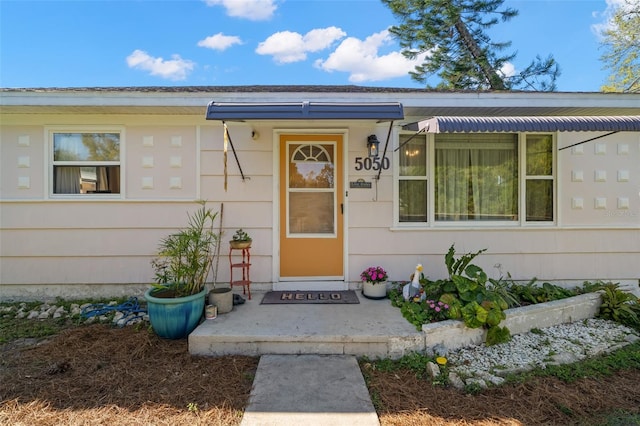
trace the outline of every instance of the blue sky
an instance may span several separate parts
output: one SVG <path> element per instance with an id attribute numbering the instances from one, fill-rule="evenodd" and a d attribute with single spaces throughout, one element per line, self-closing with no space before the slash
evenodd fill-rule
<path id="1" fill-rule="evenodd" d="M 300 84 L 383 86 L 388 87 L 424 87 L 410 79 L 408 72 L 416 65 L 401 56 L 399 46 L 387 32 L 388 27 L 398 23 L 380 0 L 70 0 L 64 1 L 0 0 L 0 87 L 170 86 Z M 563 71 L 558 81 L 558 91 L 598 91 L 608 75 L 599 59 L 602 52 L 596 28 L 606 24 L 612 8 L 619 0 L 506 0 L 504 5 L 519 10 L 519 15 L 508 22 L 496 25 L 491 32 L 494 41 L 512 41 L 511 50 L 518 53 L 512 65 L 515 70 L 522 69 L 538 55 L 545 57 L 552 53 Z M 428 80 L 435 86 L 437 80 Z"/>

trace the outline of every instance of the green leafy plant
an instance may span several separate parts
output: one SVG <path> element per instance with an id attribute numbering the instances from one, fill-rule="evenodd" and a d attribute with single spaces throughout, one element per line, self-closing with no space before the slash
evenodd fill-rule
<path id="1" fill-rule="evenodd" d="M 506 302 L 507 308 L 512 308 L 517 307 L 522 305 L 516 294 L 512 290 L 510 286 L 510 282 L 501 278 L 499 279 L 489 279 L 487 284 L 487 288 L 489 292 L 497 295 L 505 302 Z M 511 278 L 508 273 L 509 280 Z"/>
<path id="2" fill-rule="evenodd" d="M 417 330 L 421 330 L 422 325 L 430 322 L 429 315 L 421 304 L 410 301 L 401 304 L 400 308 L 401 312 L 404 318 L 408 320 L 411 324 L 415 325 Z M 402 299 L 402 295 L 400 293 L 400 299 Z"/>
<path id="3" fill-rule="evenodd" d="M 602 295 L 602 303 L 599 310 L 598 316 L 601 318 L 615 321 L 624 325 L 636 328 L 640 328 L 640 304 L 638 298 L 632 294 L 619 289 L 619 284 L 615 283 L 605 283 L 601 285 Z"/>
<path id="4" fill-rule="evenodd" d="M 445 264 L 449 274 L 449 278 L 432 281 L 421 276 L 420 283 L 421 287 L 420 291 L 421 297 L 406 302 L 402 296 L 402 287 L 406 282 L 396 283 L 389 294 L 393 306 L 400 308 L 404 317 L 419 329 L 425 323 L 447 319 L 462 320 L 468 328 L 484 328 L 488 330 L 487 345 L 508 341 L 511 333 L 505 328 L 499 328 L 499 324 L 506 318 L 505 310 L 525 304 L 535 304 L 562 299 L 602 288 L 603 287 L 585 283 L 582 288 L 567 289 L 547 282 L 538 285 L 535 277 L 525 284 L 515 283 L 509 274 L 506 279 L 492 279 L 478 266 L 472 262 L 475 258 L 487 250 L 485 249 L 465 254 L 457 258 L 453 244 L 445 256 Z M 434 315 L 432 305 L 426 303 L 425 299 L 448 305 L 445 315 Z M 634 310 L 634 305 L 618 308 L 624 310 L 623 316 L 632 322 L 640 313 Z"/>
<path id="5" fill-rule="evenodd" d="M 511 336 L 510 332 L 507 327 L 493 326 L 495 327 L 491 327 L 487 330 L 486 343 L 488 345 L 493 345 L 507 342 L 511 340 Z"/>
<path id="6" fill-rule="evenodd" d="M 480 250 L 474 253 L 467 253 L 456 259 L 454 246 L 452 245 L 445 257 L 445 262 L 449 275 L 449 280 L 445 280 L 442 284 L 442 289 L 445 293 L 438 299 L 450 305 L 449 314 L 450 318 L 462 319 L 467 327 L 474 328 L 484 327 L 490 330 L 498 325 L 506 316 L 504 311 L 509 306 L 503 295 L 507 292 L 498 280 L 489 280 L 483 269 L 471 262 L 487 249 Z M 511 337 L 505 327 L 495 334 L 502 337 L 498 339 L 487 339 L 487 345 L 503 341 L 506 336 Z"/>
<path id="7" fill-rule="evenodd" d="M 152 262 L 155 273 L 154 295 L 164 294 L 179 297 L 197 294 L 203 290 L 215 256 L 215 248 L 219 238 L 212 228 L 218 213 L 206 207 L 206 201 L 198 201 L 201 207 L 192 214 L 188 214 L 188 226 L 162 239 L 159 245 L 158 255 Z"/>
<path id="8" fill-rule="evenodd" d="M 480 250 L 474 253 L 467 253 L 456 259 L 454 246 L 452 245 L 445 256 L 445 262 L 449 275 L 448 279 L 430 281 L 424 277 L 420 279 L 421 290 L 424 297 L 407 301 L 403 300 L 401 291 L 398 287 L 390 293 L 393 305 L 400 308 L 404 317 L 419 329 L 425 323 L 447 319 L 463 320 L 466 326 L 472 328 L 487 328 L 496 327 L 506 316 L 503 311 L 509 307 L 503 295 L 510 295 L 504 284 L 497 280 L 489 280 L 486 273 L 478 266 L 472 263 L 473 259 L 487 250 Z M 444 311 L 434 308 L 448 306 Z"/>
<path id="9" fill-rule="evenodd" d="M 232 237 L 232 241 L 252 241 L 252 239 L 246 231 L 245 232 L 242 228 L 238 228 Z"/>
<path id="10" fill-rule="evenodd" d="M 536 282 L 537 280 L 535 277 L 525 284 L 519 284 L 512 282 L 510 286 L 510 291 L 515 297 L 521 301 L 520 304 L 534 304 L 543 303 L 555 300 L 559 300 L 578 295 L 585 292 L 585 291 L 578 288 L 568 289 L 546 282 L 539 286 Z"/>

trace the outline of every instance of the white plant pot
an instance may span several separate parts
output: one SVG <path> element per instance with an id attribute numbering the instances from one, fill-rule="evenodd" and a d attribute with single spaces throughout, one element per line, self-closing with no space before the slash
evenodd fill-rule
<path id="1" fill-rule="evenodd" d="M 370 299 L 383 299 L 387 297 L 387 281 L 376 283 L 372 283 L 364 281 L 363 280 L 362 295 Z"/>

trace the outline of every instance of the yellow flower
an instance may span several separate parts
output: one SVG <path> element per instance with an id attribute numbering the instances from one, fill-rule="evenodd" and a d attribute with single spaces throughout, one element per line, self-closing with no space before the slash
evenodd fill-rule
<path id="1" fill-rule="evenodd" d="M 447 364 L 447 359 L 444 357 L 437 357 L 436 360 L 437 364 L 443 366 Z"/>

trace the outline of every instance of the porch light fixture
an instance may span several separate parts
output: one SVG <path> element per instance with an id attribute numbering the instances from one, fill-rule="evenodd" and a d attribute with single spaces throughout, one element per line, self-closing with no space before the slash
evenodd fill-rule
<path id="1" fill-rule="evenodd" d="M 368 156 L 368 157 L 372 158 L 376 158 L 378 157 L 379 147 L 379 142 L 376 135 L 370 135 L 367 140 Z"/>

